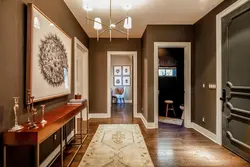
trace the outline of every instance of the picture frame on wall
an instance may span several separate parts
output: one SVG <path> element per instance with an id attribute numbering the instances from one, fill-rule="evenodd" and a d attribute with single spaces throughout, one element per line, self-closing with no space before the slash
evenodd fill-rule
<path id="1" fill-rule="evenodd" d="M 113 74 L 116 76 L 122 75 L 122 66 L 114 66 L 113 69 Z"/>
<path id="2" fill-rule="evenodd" d="M 68 35 L 58 26 L 35 6 L 32 4 L 28 4 L 28 8 L 27 35 L 27 48 L 26 85 L 26 89 L 30 90 L 32 96 L 34 96 L 34 102 L 36 102 L 50 99 L 71 94 L 71 78 L 72 46 L 72 38 Z"/>
<path id="3" fill-rule="evenodd" d="M 122 77 L 121 76 L 118 76 L 114 77 L 114 86 L 122 86 Z"/>
<path id="4" fill-rule="evenodd" d="M 130 75 L 130 66 L 123 66 L 122 69 L 123 75 Z"/>
<path id="5" fill-rule="evenodd" d="M 130 86 L 131 82 L 131 77 L 129 76 L 123 76 L 123 86 Z"/>

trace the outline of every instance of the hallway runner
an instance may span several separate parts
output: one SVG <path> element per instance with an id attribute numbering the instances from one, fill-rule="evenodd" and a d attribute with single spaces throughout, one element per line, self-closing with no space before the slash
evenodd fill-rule
<path id="1" fill-rule="evenodd" d="M 151 159 L 144 140 L 138 124 L 110 124 L 108 125 L 99 125 L 99 126 L 90 144 L 87 149 L 87 150 L 80 163 L 79 167 L 138 167 L 152 167 L 154 166 Z"/>

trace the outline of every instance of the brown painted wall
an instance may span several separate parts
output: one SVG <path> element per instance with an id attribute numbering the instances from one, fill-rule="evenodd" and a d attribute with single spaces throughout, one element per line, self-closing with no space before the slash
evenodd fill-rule
<path id="1" fill-rule="evenodd" d="M 90 112 L 93 113 L 107 113 L 107 93 L 111 93 L 107 91 L 107 51 L 137 51 L 138 61 L 137 67 L 138 69 L 138 105 L 138 111 L 140 111 L 141 105 L 141 95 L 140 97 L 141 91 L 141 39 L 128 39 L 130 40 L 122 39 L 112 39 L 111 43 L 106 37 L 105 39 L 100 39 L 98 42 L 94 37 L 92 40 L 92 37 L 89 41 L 89 68 L 90 73 L 89 76 L 90 78 L 89 89 L 90 101 L 89 99 L 90 105 Z"/>
<path id="2" fill-rule="evenodd" d="M 39 8 L 70 36 L 73 37 L 72 38 L 76 36 L 84 45 L 88 47 L 88 37 L 66 5 L 62 0 L 34 0 L 30 1 L 26 0 L 2 0 L 0 4 L 0 53 L 1 57 L 0 64 L 0 75 L 1 79 L 0 94 L 0 132 L 5 130 L 13 126 L 13 113 L 12 109 L 13 105 L 13 96 L 20 96 L 20 109 L 19 115 L 20 119 L 20 123 L 24 123 L 27 118 L 26 112 L 23 111 L 24 106 L 25 86 L 25 75 L 26 39 L 26 17 L 27 7 L 25 3 L 32 2 Z M 47 109 L 50 109 L 65 103 L 71 95 L 44 102 L 47 106 Z M 72 85 L 74 84 L 72 77 Z M 72 86 L 72 93 L 74 91 Z M 72 45 L 73 48 L 73 42 Z"/>
<path id="3" fill-rule="evenodd" d="M 194 45 L 193 41 L 194 37 L 194 30 L 192 25 L 148 25 L 147 28 L 146 34 L 144 34 L 142 39 L 144 48 L 143 47 L 143 52 L 142 61 L 143 63 L 143 59 L 147 59 L 147 63 L 142 65 L 144 66 L 146 65 L 148 70 L 147 75 L 147 92 L 143 91 L 143 92 L 142 96 L 146 98 L 148 103 L 146 107 L 145 111 L 147 111 L 147 115 L 146 117 L 149 122 L 153 122 L 154 120 L 154 42 L 192 42 L 192 49 Z M 144 100 L 144 104 L 146 103 Z M 141 72 L 144 73 L 144 71 Z"/>
<path id="4" fill-rule="evenodd" d="M 210 90 L 207 88 L 202 88 L 202 83 L 212 83 L 216 84 L 216 15 L 226 8 L 237 0 L 225 0 L 219 5 L 194 25 L 195 31 L 195 59 L 193 63 L 195 64 L 195 73 L 194 71 L 195 85 L 194 102 L 192 108 L 192 121 L 196 123 L 214 133 L 216 133 L 216 90 Z M 205 118 L 205 125 L 202 121 L 203 115 Z"/>

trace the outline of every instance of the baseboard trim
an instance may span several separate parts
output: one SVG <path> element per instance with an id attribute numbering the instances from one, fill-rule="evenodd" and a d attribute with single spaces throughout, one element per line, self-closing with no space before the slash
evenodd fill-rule
<path id="1" fill-rule="evenodd" d="M 132 103 L 132 100 L 125 100 L 125 103 Z"/>
<path id="2" fill-rule="evenodd" d="M 217 140 L 217 138 L 216 134 L 213 133 L 197 124 L 193 122 L 192 123 L 192 128 L 198 132 L 205 136 L 214 142 L 217 143 L 216 138 Z"/>
<path id="3" fill-rule="evenodd" d="M 111 117 L 107 114 L 109 113 L 89 113 L 88 119 L 89 117 L 89 119 L 94 118 L 109 118 Z"/>
<path id="4" fill-rule="evenodd" d="M 142 113 L 138 113 L 136 117 L 141 119 L 143 123 L 147 130 L 148 129 L 155 129 L 158 127 L 156 127 L 154 122 L 147 122 L 147 121 L 143 115 Z"/>

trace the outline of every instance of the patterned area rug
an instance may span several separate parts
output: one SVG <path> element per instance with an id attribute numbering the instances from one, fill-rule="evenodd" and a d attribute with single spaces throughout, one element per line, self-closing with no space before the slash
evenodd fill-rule
<path id="1" fill-rule="evenodd" d="M 135 124 L 112 124 L 110 125 L 99 125 L 97 131 L 88 147 L 86 152 L 81 161 L 79 167 L 152 167 L 154 166 L 151 159 L 149 154 L 143 137 L 140 130 L 139 125 Z"/>
<path id="2" fill-rule="evenodd" d="M 166 123 L 176 125 L 180 125 L 181 126 L 183 122 L 183 121 L 184 120 L 175 118 L 165 117 L 159 116 L 159 117 L 158 121 L 162 123 Z"/>

